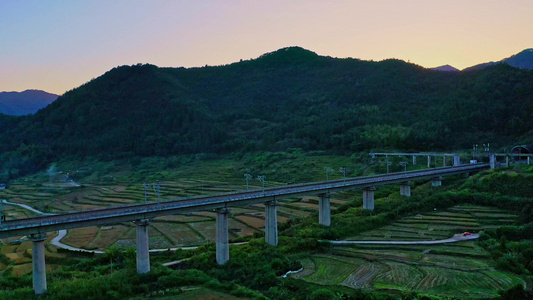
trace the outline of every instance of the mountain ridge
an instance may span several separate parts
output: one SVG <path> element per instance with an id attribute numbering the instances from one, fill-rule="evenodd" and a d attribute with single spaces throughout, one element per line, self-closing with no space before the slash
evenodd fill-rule
<path id="1" fill-rule="evenodd" d="M 162 156 L 197 153 L 241 153 L 257 151 L 281 151 L 291 148 L 300 148 L 306 151 L 328 151 L 338 153 L 350 153 L 375 149 L 396 149 L 430 151 L 469 148 L 473 142 L 489 142 L 493 145 L 505 145 L 517 139 L 533 139 L 533 126 L 529 121 L 533 106 L 533 72 L 500 64 L 474 72 L 437 72 L 399 60 L 391 59 L 378 62 L 325 57 L 299 47 L 279 50 L 258 58 L 226 65 L 195 68 L 162 68 L 151 65 L 120 66 L 66 93 L 36 114 L 13 120 L 0 118 L 6 131 L 0 133 L 0 161 L 4 169 L 15 169 L 22 173 L 44 167 L 47 163 L 63 157 L 78 157 L 95 156 L 104 159 L 138 156 Z"/>
<path id="2" fill-rule="evenodd" d="M 505 63 L 511 66 L 516 67 L 522 69 L 533 70 L 533 48 L 529 48 L 522 51 L 507 58 L 505 58 L 499 61 L 494 61 L 478 64 L 464 69 L 461 71 L 469 71 L 482 69 L 496 64 Z"/>
<path id="3" fill-rule="evenodd" d="M 430 69 L 439 71 L 452 72 L 457 72 L 460 70 L 450 65 L 447 64 L 442 66 L 436 67 L 430 68 Z"/>
<path id="4" fill-rule="evenodd" d="M 11 91 L 9 92 L 0 92 L 0 113 L 8 115 L 19 116 L 32 114 L 45 107 L 54 101 L 60 96 L 40 90 L 30 89 L 20 92 Z"/>

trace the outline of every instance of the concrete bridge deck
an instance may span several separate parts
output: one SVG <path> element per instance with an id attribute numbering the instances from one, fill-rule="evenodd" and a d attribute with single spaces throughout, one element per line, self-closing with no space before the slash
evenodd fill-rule
<path id="1" fill-rule="evenodd" d="M 266 202 L 285 197 L 307 194 L 324 194 L 349 189 L 362 189 L 375 186 L 399 183 L 411 180 L 417 180 L 484 170 L 489 168 L 490 164 L 477 164 L 415 171 L 394 173 L 332 181 L 290 185 L 246 192 L 237 192 L 219 195 L 194 197 L 195 198 L 181 198 L 145 204 L 128 205 L 88 211 L 76 212 L 7 221 L 0 223 L 0 238 L 43 233 L 65 229 L 75 228 L 146 219 L 151 219 L 156 217 L 199 210 L 225 208 L 231 206 L 239 206 Z"/>
<path id="2" fill-rule="evenodd" d="M 148 239 L 148 227 L 152 219 L 156 217 L 191 211 L 210 209 L 216 210 L 216 258 L 218 264 L 225 264 L 229 259 L 228 224 L 228 207 L 261 203 L 265 203 L 265 239 L 267 244 L 278 245 L 277 215 L 276 208 L 278 198 L 307 194 L 319 195 L 319 224 L 330 227 L 330 193 L 347 189 L 363 189 L 363 207 L 370 210 L 374 210 L 374 196 L 375 186 L 400 183 L 400 194 L 407 197 L 411 196 L 410 181 L 431 178 L 433 186 L 441 186 L 441 177 L 451 175 L 481 171 L 494 165 L 494 158 L 490 164 L 463 165 L 459 166 L 403 172 L 322 182 L 284 186 L 244 192 L 236 192 L 218 195 L 176 199 L 165 201 L 105 208 L 89 211 L 75 212 L 0 222 L 0 239 L 12 236 L 29 235 L 32 241 L 33 287 L 36 294 L 43 294 L 47 291 L 44 242 L 47 232 L 113 223 L 132 221 L 136 224 L 137 264 L 137 273 L 141 274 L 150 272 L 149 244 Z"/>

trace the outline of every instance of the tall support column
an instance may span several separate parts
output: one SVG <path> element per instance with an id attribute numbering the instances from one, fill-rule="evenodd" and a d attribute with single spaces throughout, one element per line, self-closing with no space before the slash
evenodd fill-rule
<path id="1" fill-rule="evenodd" d="M 39 233 L 37 234 L 31 234 L 30 238 L 32 242 L 32 254 L 33 276 L 33 285 L 34 293 L 37 295 L 46 294 L 47 288 L 45 258 L 44 242 L 47 238 L 46 233 Z"/>
<path id="2" fill-rule="evenodd" d="M 427 167 L 430 168 L 431 164 L 431 159 L 429 155 L 427 157 Z"/>
<path id="3" fill-rule="evenodd" d="M 363 189 L 363 205 L 364 209 L 370 210 L 374 210 L 374 191 L 377 189 L 373 186 L 371 187 L 370 187 Z"/>
<path id="4" fill-rule="evenodd" d="M 150 272 L 149 244 L 148 233 L 148 225 L 150 224 L 150 220 L 146 219 L 143 219 L 134 221 L 136 225 L 136 254 L 137 274 L 144 274 Z"/>
<path id="5" fill-rule="evenodd" d="M 265 203 L 265 240 L 267 244 L 277 246 L 278 244 L 277 209 L 276 210 L 277 202 L 274 200 Z"/>
<path id="6" fill-rule="evenodd" d="M 411 183 L 412 182 L 408 181 L 400 184 L 400 196 L 410 197 L 411 195 Z"/>
<path id="7" fill-rule="evenodd" d="M 225 208 L 217 209 L 216 222 L 216 260 L 219 265 L 225 264 L 229 259 L 229 253 L 228 230 L 228 218 L 229 210 Z"/>
<path id="8" fill-rule="evenodd" d="M 453 166 L 460 166 L 461 164 L 460 157 L 461 156 L 457 154 L 455 155 L 454 156 Z"/>
<path id="9" fill-rule="evenodd" d="M 437 187 L 442 185 L 442 177 L 438 176 L 440 177 L 436 177 L 432 179 L 431 186 L 433 187 Z"/>
<path id="10" fill-rule="evenodd" d="M 506 155 L 506 167 L 509 167 L 509 157 L 510 156 Z"/>
<path id="11" fill-rule="evenodd" d="M 490 167 L 491 169 L 495 169 L 496 167 L 496 159 L 495 154 L 491 153 L 490 156 Z"/>
<path id="12" fill-rule="evenodd" d="M 319 223 L 320 225 L 329 226 L 331 225 L 331 218 L 330 199 L 330 195 L 331 194 L 328 193 L 319 195 Z"/>
<path id="13" fill-rule="evenodd" d="M 446 167 L 446 157 L 444 154 L 443 159 L 443 167 Z"/>
<path id="14" fill-rule="evenodd" d="M 527 165 L 530 165 L 530 156 L 527 156 Z"/>
<path id="15" fill-rule="evenodd" d="M 413 165 L 416 165 L 416 157 L 414 154 L 412 157 L 412 161 Z"/>

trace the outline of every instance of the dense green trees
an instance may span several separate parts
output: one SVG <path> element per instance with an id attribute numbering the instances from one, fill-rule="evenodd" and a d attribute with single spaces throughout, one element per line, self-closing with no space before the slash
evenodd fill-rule
<path id="1" fill-rule="evenodd" d="M 66 156 L 76 157 L 97 156 L 106 159 L 128 156 L 147 156 L 205 152 L 222 153 L 237 151 L 278 151 L 293 147 L 309 150 L 325 150 L 344 153 L 380 148 L 424 150 L 444 150 L 470 147 L 473 142 L 486 141 L 496 145 L 505 145 L 521 137 L 526 138 L 521 143 L 533 141 L 533 124 L 529 121 L 533 106 L 533 72 L 514 68 L 503 64 L 472 72 L 449 73 L 429 70 L 397 60 L 377 62 L 322 57 L 304 49 L 293 47 L 267 54 L 257 59 L 224 66 L 197 68 L 160 68 L 150 65 L 140 65 L 119 67 L 65 94 L 50 106 L 35 115 L 21 118 L 0 117 L 0 162 L 6 162 L 25 157 L 29 160 L 14 163 L 15 173 L 39 169 L 43 163 Z M 25 151 L 23 145 L 37 147 L 38 151 Z"/>

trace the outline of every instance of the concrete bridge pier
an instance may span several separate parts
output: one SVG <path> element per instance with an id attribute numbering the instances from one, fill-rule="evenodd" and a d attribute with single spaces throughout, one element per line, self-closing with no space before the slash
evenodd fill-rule
<path id="1" fill-rule="evenodd" d="M 277 210 L 276 207 L 278 204 L 275 199 L 274 201 L 265 202 L 265 240 L 267 244 L 277 246 L 278 244 Z"/>
<path id="2" fill-rule="evenodd" d="M 491 169 L 495 169 L 496 167 L 496 159 L 495 154 L 490 154 L 490 167 Z M 529 160 L 529 157 L 528 158 Z"/>
<path id="3" fill-rule="evenodd" d="M 506 155 L 506 167 L 509 167 L 509 157 L 510 156 Z"/>
<path id="4" fill-rule="evenodd" d="M 431 166 L 431 158 L 428 154 L 427 159 L 427 168 L 430 168 Z"/>
<path id="5" fill-rule="evenodd" d="M 412 161 L 413 165 L 416 165 L 416 157 L 414 154 L 412 157 Z"/>
<path id="6" fill-rule="evenodd" d="M 229 210 L 226 208 L 221 208 L 216 211 L 217 212 L 216 219 L 216 260 L 219 265 L 225 264 L 229 259 L 229 253 L 228 230 L 228 218 Z"/>
<path id="7" fill-rule="evenodd" d="M 527 165 L 530 165 L 530 156 L 527 156 Z"/>
<path id="8" fill-rule="evenodd" d="M 446 157 L 444 154 L 443 159 L 443 167 L 446 167 Z"/>
<path id="9" fill-rule="evenodd" d="M 461 155 L 456 154 L 455 156 L 454 154 L 453 166 L 459 166 L 461 165 L 460 156 Z"/>
<path id="10" fill-rule="evenodd" d="M 408 181 L 400 184 L 400 194 L 401 196 L 410 197 L 411 195 L 411 183 L 412 182 Z"/>
<path id="11" fill-rule="evenodd" d="M 442 185 L 442 177 L 440 176 L 438 177 L 432 178 L 431 185 L 433 187 L 437 187 Z"/>
<path id="12" fill-rule="evenodd" d="M 320 225 L 329 226 L 331 225 L 331 217 L 330 200 L 330 196 L 329 192 L 324 194 L 320 194 L 319 197 L 319 223 Z"/>
<path id="13" fill-rule="evenodd" d="M 364 189 L 363 190 L 363 205 L 364 209 L 370 210 L 374 210 L 374 191 L 377 189 L 373 186 L 372 186 Z"/>
<path id="14" fill-rule="evenodd" d="M 148 225 L 150 224 L 150 220 L 146 219 L 141 219 L 133 222 L 136 224 L 136 257 L 137 273 L 142 274 L 150 272 L 149 244 L 148 233 Z"/>
<path id="15" fill-rule="evenodd" d="M 32 242 L 32 254 L 33 276 L 33 285 L 34 293 L 37 295 L 46 294 L 47 288 L 45 258 L 44 242 L 47 238 L 46 233 L 39 233 L 37 234 L 31 234 L 30 238 Z"/>

